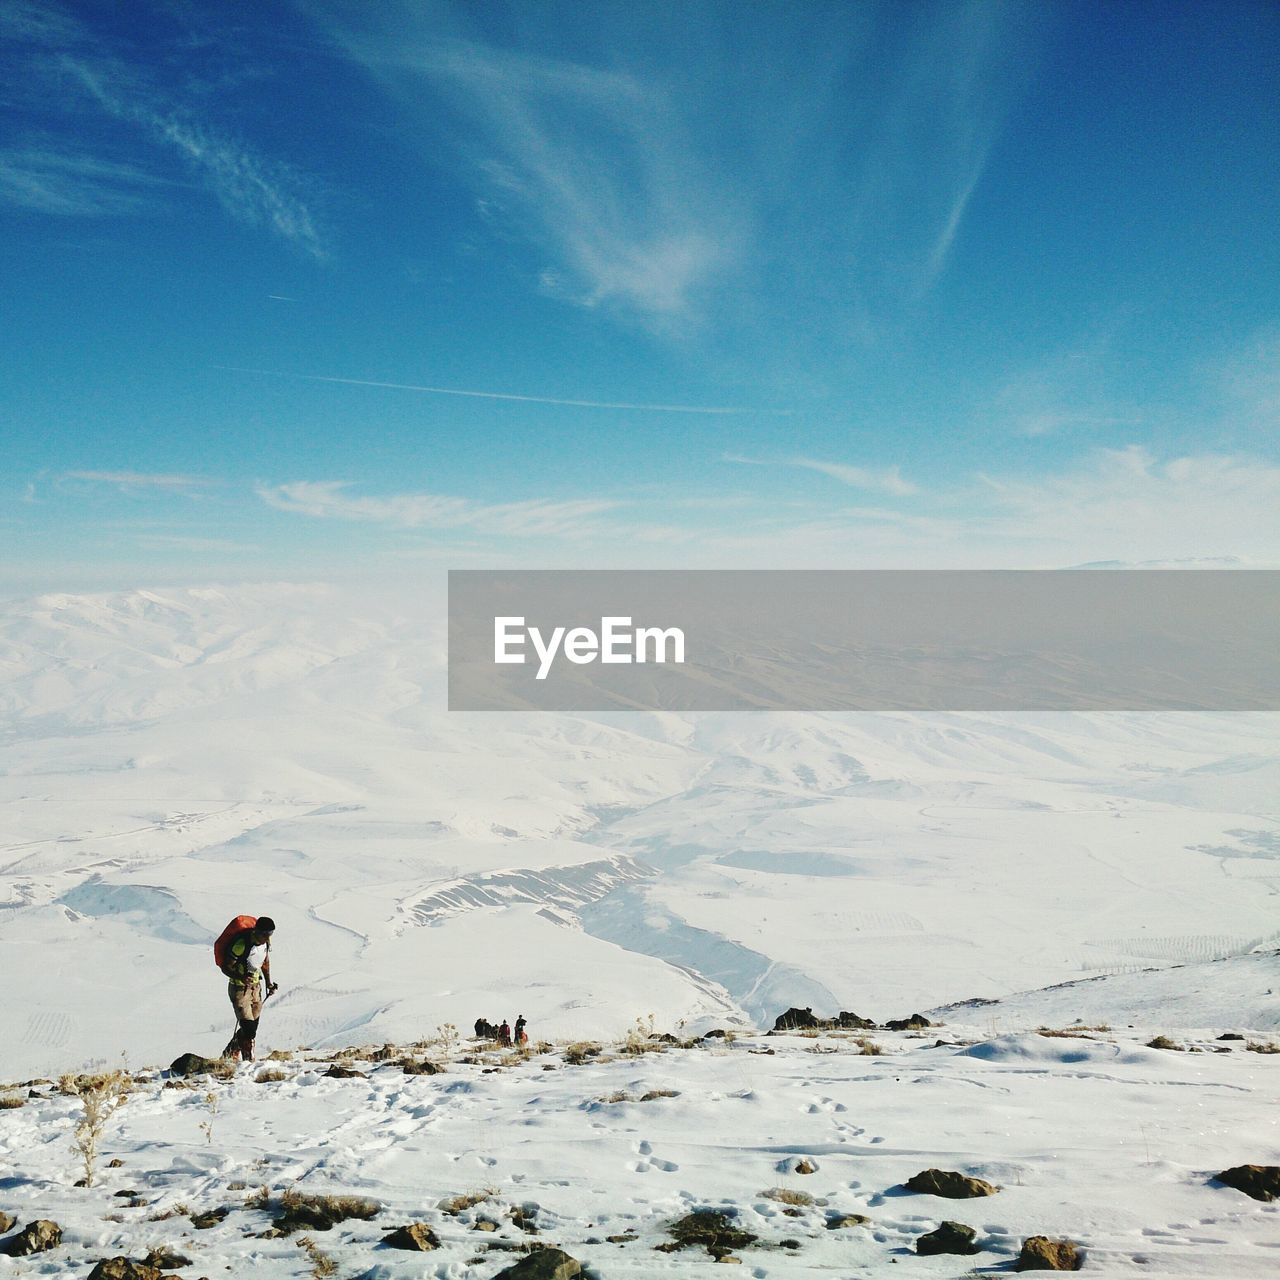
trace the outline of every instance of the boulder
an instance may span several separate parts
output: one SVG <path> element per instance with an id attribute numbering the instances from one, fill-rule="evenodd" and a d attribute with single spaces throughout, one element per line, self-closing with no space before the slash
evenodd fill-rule
<path id="1" fill-rule="evenodd" d="M 192 1259 L 166 1245 L 153 1249 L 146 1255 L 144 1262 L 148 1265 L 163 1271 L 170 1272 L 193 1265 Z"/>
<path id="2" fill-rule="evenodd" d="M 826 1221 L 826 1228 L 830 1230 L 840 1229 L 851 1227 L 868 1225 L 871 1221 L 867 1216 L 855 1213 L 838 1213 L 829 1217 Z"/>
<path id="3" fill-rule="evenodd" d="M 366 1074 L 356 1069 L 338 1064 L 334 1064 L 323 1074 L 323 1078 L 350 1079 L 367 1079 Z"/>
<path id="4" fill-rule="evenodd" d="M 891 1020 L 885 1024 L 885 1029 L 892 1031 L 921 1030 L 931 1028 L 934 1024 L 922 1014 L 916 1013 L 905 1019 Z"/>
<path id="5" fill-rule="evenodd" d="M 557 1248 L 547 1248 L 531 1252 L 513 1265 L 499 1272 L 493 1280 L 574 1280 L 582 1275 L 582 1265 L 575 1259 Z"/>
<path id="6" fill-rule="evenodd" d="M 984 1180 L 968 1176 L 955 1171 L 947 1171 L 931 1168 L 915 1175 L 904 1184 L 907 1189 L 914 1192 L 953 1199 L 974 1198 L 993 1195 L 998 1191 L 997 1187 Z"/>
<path id="7" fill-rule="evenodd" d="M 387 1247 L 401 1250 L 425 1252 L 437 1249 L 440 1243 L 434 1231 L 426 1223 L 412 1223 L 395 1229 L 385 1236 L 382 1243 Z"/>
<path id="8" fill-rule="evenodd" d="M 406 1075 L 425 1075 L 429 1076 L 441 1073 L 441 1068 L 426 1060 L 405 1059 L 401 1064 L 403 1070 Z"/>
<path id="9" fill-rule="evenodd" d="M 801 1029 L 812 1029 L 820 1026 L 820 1020 L 813 1013 L 812 1008 L 808 1007 L 803 1009 L 792 1007 L 776 1018 L 773 1031 L 783 1031 Z"/>
<path id="10" fill-rule="evenodd" d="M 89 1274 L 88 1280 L 162 1280 L 162 1273 L 158 1267 L 123 1256 L 100 1260 Z"/>
<path id="11" fill-rule="evenodd" d="M 876 1028 L 875 1022 L 871 1019 L 865 1018 L 850 1011 L 841 1011 L 835 1021 L 837 1026 L 842 1029 L 871 1030 Z"/>
<path id="12" fill-rule="evenodd" d="M 171 1063 L 169 1071 L 172 1076 L 186 1077 L 203 1074 L 226 1074 L 230 1065 L 225 1059 L 210 1059 L 194 1053 L 187 1052 L 182 1054 Z"/>
<path id="13" fill-rule="evenodd" d="M 12 1215 L 0 1210 L 0 1235 L 9 1231 L 16 1225 L 17 1219 Z"/>
<path id="14" fill-rule="evenodd" d="M 1041 1236 L 1033 1236 L 1024 1241 L 1020 1255 L 1015 1264 L 1015 1271 L 1043 1270 L 1058 1271 L 1072 1271 L 1080 1269 L 1081 1261 L 1076 1246 L 1072 1241 Z"/>
<path id="15" fill-rule="evenodd" d="M 12 1256 L 25 1256 L 51 1250 L 59 1246 L 62 1240 L 62 1229 L 57 1223 L 50 1220 L 38 1219 L 28 1224 L 16 1235 L 5 1242 L 6 1252 Z"/>
<path id="16" fill-rule="evenodd" d="M 976 1233 L 973 1227 L 953 1221 L 944 1221 L 937 1229 L 919 1237 L 916 1241 L 916 1254 L 923 1256 L 946 1254 L 963 1255 L 971 1255 L 980 1251 L 978 1245 L 974 1243 Z"/>
<path id="17" fill-rule="evenodd" d="M 1249 1164 L 1227 1169 L 1217 1175 L 1217 1180 L 1257 1200 L 1267 1202 L 1280 1197 L 1280 1166 L 1268 1166 Z"/>

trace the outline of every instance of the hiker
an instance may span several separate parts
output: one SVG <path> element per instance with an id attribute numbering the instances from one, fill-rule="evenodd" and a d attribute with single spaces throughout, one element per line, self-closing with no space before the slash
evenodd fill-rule
<path id="1" fill-rule="evenodd" d="M 498 1041 L 501 1046 L 511 1046 L 511 1028 L 505 1018 L 498 1029 Z"/>
<path id="2" fill-rule="evenodd" d="M 269 916 L 257 917 L 238 917 L 231 925 L 241 927 L 219 939 L 222 948 L 217 948 L 221 970 L 228 978 L 228 994 L 237 1019 L 236 1031 L 223 1051 L 223 1057 L 252 1063 L 257 1029 L 264 1000 L 279 988 L 270 977 L 270 944 L 276 925 Z"/>
<path id="3" fill-rule="evenodd" d="M 514 1027 L 515 1044 L 520 1045 L 524 1045 L 528 1043 L 528 1037 L 525 1029 L 527 1024 L 524 1014 L 519 1014 Z"/>

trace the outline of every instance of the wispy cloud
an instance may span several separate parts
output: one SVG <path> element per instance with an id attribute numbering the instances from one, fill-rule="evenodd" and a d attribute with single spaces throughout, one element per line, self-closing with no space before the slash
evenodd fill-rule
<path id="1" fill-rule="evenodd" d="M 853 488 L 881 492 L 900 497 L 913 495 L 919 492 L 918 486 L 904 479 L 898 466 L 883 468 L 870 468 L 803 457 L 795 457 L 779 460 L 760 459 L 726 453 L 724 461 L 737 464 L 775 468 L 780 466 L 814 471 L 827 476 Z"/>
<path id="2" fill-rule="evenodd" d="M 93 58 L 64 56 L 62 64 L 98 106 L 112 117 L 141 127 L 154 141 L 175 152 L 204 183 L 231 216 L 249 225 L 264 227 L 319 261 L 329 256 L 322 234 L 303 192 L 307 184 L 295 168 L 265 156 L 210 124 L 168 105 L 156 91 L 144 85 L 116 61 L 103 55 Z"/>
<path id="3" fill-rule="evenodd" d="M 137 545 L 149 550 L 168 550 L 198 553 L 252 553 L 260 550 L 259 546 L 229 539 L 171 534 L 139 534 L 132 539 Z"/>
<path id="4" fill-rule="evenodd" d="M 686 414 L 726 415 L 763 414 L 779 415 L 791 412 L 783 409 L 757 409 L 741 406 L 703 406 L 655 403 L 618 402 L 545 397 L 494 391 L 454 388 L 285 372 L 272 370 L 241 368 L 233 366 L 214 366 L 225 371 L 294 378 L 317 382 L 398 390 L 430 394 L 603 410 L 628 410 Z"/>
<path id="5" fill-rule="evenodd" d="M 744 247 L 744 228 L 736 210 L 737 195 L 716 182 L 710 156 L 702 152 L 666 78 L 441 35 L 425 24 L 419 33 L 409 34 L 400 25 L 372 35 L 336 30 L 335 39 L 359 63 L 401 98 L 436 160 L 443 158 L 438 136 L 440 104 L 450 113 L 449 143 L 471 176 L 480 216 L 505 235 L 534 244 L 545 260 L 534 276 L 542 290 L 590 307 L 612 302 L 656 322 L 674 321 L 694 311 L 704 290 L 734 268 Z"/>
<path id="6" fill-rule="evenodd" d="M 1110 326 L 1105 326 L 1082 341 L 1044 356 L 1038 361 L 1011 374 L 995 392 L 985 412 L 990 421 L 1001 430 L 1029 437 L 1038 437 L 1068 431 L 1085 431 L 1136 426 L 1143 414 L 1118 400 L 1109 387 L 1105 371 L 1113 333 Z"/>
<path id="7" fill-rule="evenodd" d="M 120 215 L 138 212 L 149 203 L 162 180 L 134 166 L 109 161 L 80 153 L 32 147 L 0 150 L 0 200 L 11 205 L 46 214 L 82 217 Z"/>
<path id="8" fill-rule="evenodd" d="M 109 471 L 78 470 L 62 473 L 59 480 L 109 485 L 125 490 L 154 489 L 173 491 L 188 491 L 208 486 L 210 482 L 199 477 L 176 474 L 142 473 L 131 471 Z"/>
<path id="9" fill-rule="evenodd" d="M 592 519 L 616 508 L 617 502 L 589 499 L 567 500 L 533 500 L 496 504 L 481 503 L 466 498 L 420 492 L 366 497 L 353 493 L 350 482 L 300 482 L 257 487 L 258 496 L 272 508 L 296 514 L 392 526 L 409 529 L 465 529 L 501 536 L 571 536 L 586 533 Z"/>

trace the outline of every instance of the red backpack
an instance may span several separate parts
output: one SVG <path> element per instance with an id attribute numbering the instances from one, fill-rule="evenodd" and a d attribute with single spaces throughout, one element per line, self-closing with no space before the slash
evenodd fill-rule
<path id="1" fill-rule="evenodd" d="M 227 959 L 227 948 L 232 939 L 242 931 L 254 928 L 257 922 L 257 917 L 241 915 L 234 918 L 226 927 L 214 943 L 214 956 L 218 969 L 223 969 Z"/>

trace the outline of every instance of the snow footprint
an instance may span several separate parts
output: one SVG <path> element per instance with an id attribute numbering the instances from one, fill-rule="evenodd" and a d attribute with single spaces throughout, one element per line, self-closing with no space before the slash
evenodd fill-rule
<path id="1" fill-rule="evenodd" d="M 632 1167 L 635 1173 L 646 1173 L 655 1169 L 661 1172 L 670 1173 L 678 1171 L 679 1167 L 677 1163 L 661 1159 L 653 1155 L 651 1142 L 643 1139 L 636 1148 L 636 1153 L 640 1157 Z"/>

